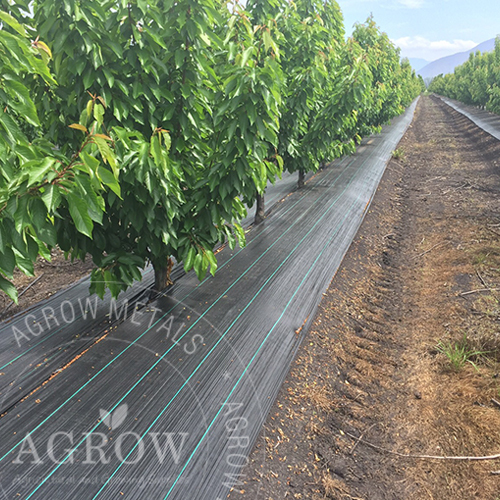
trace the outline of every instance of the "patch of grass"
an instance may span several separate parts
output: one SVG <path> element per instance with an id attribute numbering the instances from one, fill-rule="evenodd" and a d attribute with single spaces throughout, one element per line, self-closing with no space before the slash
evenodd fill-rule
<path id="1" fill-rule="evenodd" d="M 482 252 L 474 256 L 473 261 L 473 265 L 478 266 L 482 266 L 486 264 L 488 260 L 488 258 L 490 254 L 488 253 L 482 253 Z"/>
<path id="2" fill-rule="evenodd" d="M 471 347 L 466 333 L 465 332 L 463 338 L 458 341 L 454 342 L 451 341 L 445 342 L 441 340 L 436 347 L 436 350 L 440 353 L 446 356 L 452 369 L 457 372 L 461 371 L 468 362 L 477 370 L 478 370 L 476 363 L 479 358 L 487 354 L 487 351 L 479 351 Z"/>
<path id="3" fill-rule="evenodd" d="M 490 294 L 488 295 L 484 295 L 479 298 L 477 302 L 481 305 L 481 309 L 487 317 L 494 319 L 498 318 L 500 315 L 500 307 L 499 302 L 497 298 Z"/>
<path id="4" fill-rule="evenodd" d="M 471 248 L 472 254 L 472 263 L 474 266 L 487 267 L 491 270 L 497 270 L 500 266 L 500 247 L 493 245 L 478 245 Z M 489 232 L 484 238 L 491 238 Z"/>
<path id="5" fill-rule="evenodd" d="M 403 148 L 397 148 L 396 150 L 392 151 L 392 158 L 396 160 L 404 159 L 405 157 L 405 152 Z"/>

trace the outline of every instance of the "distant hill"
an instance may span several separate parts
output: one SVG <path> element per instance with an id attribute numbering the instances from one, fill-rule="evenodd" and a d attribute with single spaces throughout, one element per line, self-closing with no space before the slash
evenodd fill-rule
<path id="1" fill-rule="evenodd" d="M 459 53 L 439 59 L 428 64 L 419 70 L 417 72 L 425 79 L 430 79 L 441 74 L 453 73 L 455 68 L 468 60 L 470 53 L 475 53 L 476 51 L 485 52 L 493 51 L 495 47 L 495 38 L 484 42 L 468 51 Z"/>
<path id="2" fill-rule="evenodd" d="M 429 64 L 429 61 L 425 60 L 426 59 L 413 58 L 409 58 L 409 61 L 413 69 L 418 72 L 421 69 L 425 66 Z"/>

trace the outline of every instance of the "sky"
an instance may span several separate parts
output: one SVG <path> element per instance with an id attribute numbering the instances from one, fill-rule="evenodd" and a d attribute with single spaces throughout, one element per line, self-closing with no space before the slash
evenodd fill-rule
<path id="1" fill-rule="evenodd" d="M 352 32 L 352 28 L 355 22 L 363 22 L 372 12 L 375 21 L 389 36 L 394 43 L 401 48 L 401 57 L 418 58 L 432 61 L 451 54 L 466 51 L 485 41 L 500 35 L 500 0 L 337 0 L 344 15 L 346 30 L 349 36 Z"/>

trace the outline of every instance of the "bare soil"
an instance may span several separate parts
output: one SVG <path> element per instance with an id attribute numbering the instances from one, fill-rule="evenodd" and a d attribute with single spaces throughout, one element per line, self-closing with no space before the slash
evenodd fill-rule
<path id="1" fill-rule="evenodd" d="M 35 266 L 35 276 L 31 277 L 27 276 L 18 270 L 14 270 L 14 284 L 17 288 L 20 295 L 18 304 L 16 306 L 13 302 L 6 294 L 0 291 L 0 320 L 3 320 L 51 296 L 75 282 L 90 274 L 91 270 L 95 267 L 90 258 L 85 261 L 77 260 L 73 261 L 65 259 L 63 252 L 58 249 L 53 249 L 51 253 L 51 261 L 39 258 Z"/>
<path id="2" fill-rule="evenodd" d="M 500 476 L 491 473 L 500 470 L 500 460 L 473 462 L 414 458 L 415 455 L 450 456 L 486 456 L 500 453 L 500 408 L 492 400 L 500 401 L 500 296 L 498 291 L 475 291 L 500 287 L 500 143 L 436 98 L 422 97 L 413 124 L 399 145 L 405 156 L 390 163 L 364 223 L 323 300 L 313 326 L 301 348 L 242 475 L 242 484 L 233 490 L 229 498 L 277 500 L 289 499 L 442 500 L 500 499 Z M 443 351 L 463 345 L 469 352 L 461 366 L 453 367 Z"/>

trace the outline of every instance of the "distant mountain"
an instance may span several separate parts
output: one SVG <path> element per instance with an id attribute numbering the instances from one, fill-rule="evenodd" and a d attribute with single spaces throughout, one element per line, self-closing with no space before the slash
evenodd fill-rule
<path id="1" fill-rule="evenodd" d="M 453 73 L 455 68 L 468 60 L 470 53 L 475 53 L 476 51 L 485 52 L 493 51 L 495 47 L 495 38 L 484 42 L 468 51 L 459 53 L 439 59 L 428 64 L 419 70 L 417 72 L 425 79 L 430 79 L 441 74 Z"/>
<path id="2" fill-rule="evenodd" d="M 409 58 L 409 61 L 413 69 L 418 72 L 421 69 L 425 66 L 429 64 L 429 61 L 425 60 L 426 59 L 413 58 Z"/>

